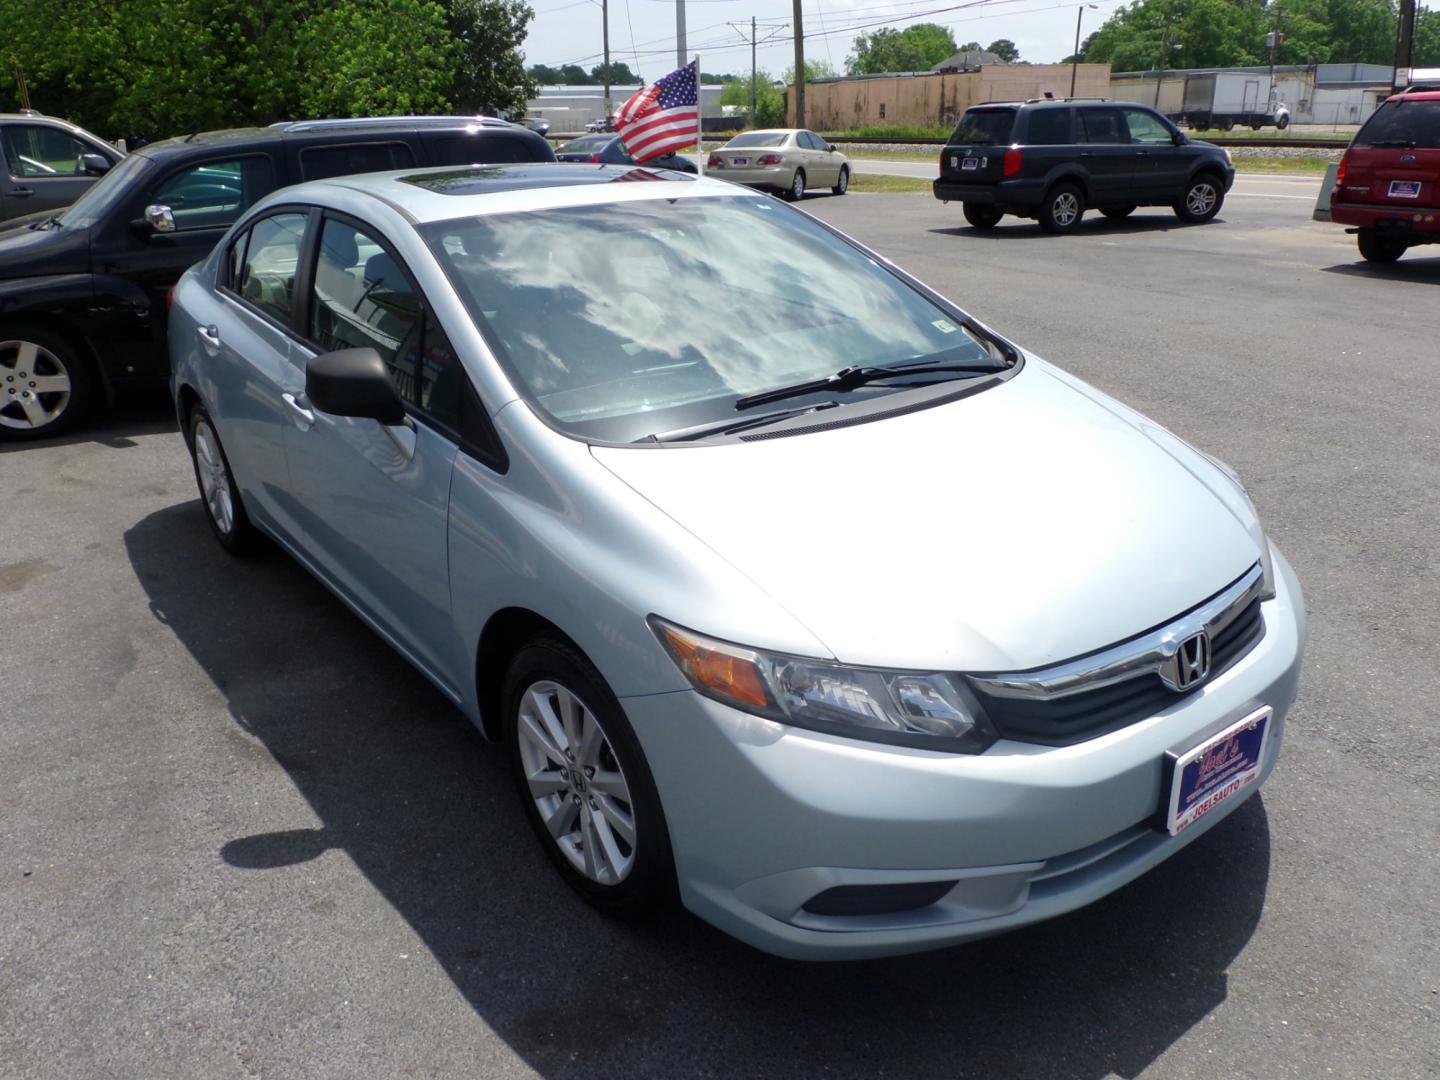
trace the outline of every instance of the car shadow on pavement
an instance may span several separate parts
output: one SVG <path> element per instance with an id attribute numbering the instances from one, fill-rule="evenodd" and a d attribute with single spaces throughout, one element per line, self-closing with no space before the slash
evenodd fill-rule
<path id="1" fill-rule="evenodd" d="M 125 448 L 137 445 L 132 437 L 179 431 L 173 402 L 164 388 L 156 387 L 119 394 L 113 408 L 100 402 L 78 428 L 58 437 L 20 442 L 0 441 L 0 454 L 41 448 L 93 443 L 114 448 Z"/>
<path id="2" fill-rule="evenodd" d="M 1086 215 L 1074 233 L 1063 236 L 1054 236 L 1043 231 L 1036 222 L 1021 218 L 1006 218 L 993 229 L 979 230 L 964 224 L 948 227 L 928 229 L 930 233 L 940 235 L 964 236 L 979 240 L 1005 241 L 1025 239 L 1063 240 L 1073 237 L 1124 235 L 1184 230 L 1225 223 L 1225 219 L 1218 216 L 1202 226 L 1180 222 L 1169 212 L 1149 214 L 1139 211 L 1130 217 L 1118 222 L 1112 222 L 1097 214 Z"/>
<path id="3" fill-rule="evenodd" d="M 1440 284 L 1440 257 L 1423 257 L 1410 255 L 1393 264 L 1374 264 L 1358 260 L 1353 262 L 1337 264 L 1321 268 L 1323 272 L 1376 280 L 1399 281 L 1427 284 Z"/>
<path id="4" fill-rule="evenodd" d="M 166 625 L 223 695 L 229 715 L 214 719 L 243 752 L 269 755 L 323 824 L 231 838 L 217 853 L 216 875 L 266 874 L 339 849 L 407 922 L 479 1017 L 534 1069 L 547 1077 L 720 1075 L 1009 1076 L 1086 1080 L 1137 1075 L 1227 998 L 1227 971 L 1259 923 L 1270 870 L 1267 811 L 1257 797 L 1172 860 L 1105 900 L 1050 923 L 947 951 L 882 961 L 813 965 L 776 959 L 733 941 L 681 911 L 642 925 L 613 922 L 590 909 L 563 886 L 528 829 L 499 747 L 487 743 L 443 697 L 302 569 L 278 551 L 255 560 L 234 560 L 214 544 L 198 501 L 152 513 L 124 534 L 128 555 L 155 618 Z"/>

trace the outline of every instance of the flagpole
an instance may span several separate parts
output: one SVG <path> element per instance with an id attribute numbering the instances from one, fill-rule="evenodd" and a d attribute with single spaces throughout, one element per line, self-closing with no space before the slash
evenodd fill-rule
<path id="1" fill-rule="evenodd" d="M 703 114 L 701 96 L 700 57 L 695 53 L 695 83 L 697 118 L 696 145 L 698 160 L 697 165 L 698 175 L 704 176 L 706 159 L 703 149 Z"/>

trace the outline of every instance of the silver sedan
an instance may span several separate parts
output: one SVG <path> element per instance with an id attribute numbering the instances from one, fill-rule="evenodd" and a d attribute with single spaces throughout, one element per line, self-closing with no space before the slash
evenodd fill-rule
<path id="1" fill-rule="evenodd" d="M 835 195 L 843 195 L 848 189 L 850 174 L 848 159 L 835 147 L 813 132 L 803 129 L 769 129 L 748 131 L 736 136 L 708 156 L 706 172 L 715 178 L 782 193 L 793 201 L 800 199 L 809 188 L 829 188 Z"/>
<path id="2" fill-rule="evenodd" d="M 1298 681 L 1306 626 L 1299 584 L 1228 468 L 976 320 L 875 254 L 801 212 L 729 184 L 609 166 L 552 164 L 368 175 L 303 184 L 260 200 L 177 286 L 170 321 L 174 397 L 215 539 L 240 555 L 263 533 L 296 557 L 504 749 L 538 843 L 576 892 L 607 911 L 638 916 L 674 898 L 739 939 L 788 957 L 833 958 L 897 954 L 983 937 L 1090 904 L 1182 849 L 1254 793 L 1274 770 Z"/>

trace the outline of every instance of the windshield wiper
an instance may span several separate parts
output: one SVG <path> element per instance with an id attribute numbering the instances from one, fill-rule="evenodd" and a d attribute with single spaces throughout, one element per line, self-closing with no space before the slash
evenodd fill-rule
<path id="1" fill-rule="evenodd" d="M 847 391 L 889 378 L 907 375 L 935 373 L 988 374 L 1006 370 L 1008 365 L 992 363 L 988 364 L 933 362 L 921 362 L 903 365 L 847 367 L 825 377 L 776 388 L 736 399 L 734 409 L 741 410 L 789 398 L 825 391 Z"/>
<path id="2" fill-rule="evenodd" d="M 31 231 L 36 231 L 45 230 L 62 227 L 59 215 L 53 215 L 43 220 L 31 223 L 28 227 Z"/>
<path id="3" fill-rule="evenodd" d="M 762 426 L 797 416 L 836 407 L 841 403 L 832 401 L 814 406 L 784 409 L 740 420 L 726 420 L 716 423 L 707 423 L 648 435 L 633 441 L 637 443 L 652 442 L 670 442 L 693 441 L 715 435 L 729 434 Z"/>

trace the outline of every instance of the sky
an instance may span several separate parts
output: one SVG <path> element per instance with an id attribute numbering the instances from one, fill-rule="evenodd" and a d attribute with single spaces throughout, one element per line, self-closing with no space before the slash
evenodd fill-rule
<path id="1" fill-rule="evenodd" d="M 950 28 L 958 44 L 1008 38 L 1017 44 L 1022 59 L 1038 63 L 1056 62 L 1073 52 L 1077 9 L 1084 7 L 1081 38 L 1096 30 L 1124 0 L 1095 0 L 1094 6 L 1054 0 L 801 0 L 807 60 L 827 61 L 841 74 L 854 36 L 881 26 L 901 27 L 918 22 L 935 22 Z M 687 52 L 700 55 L 703 72 L 741 74 L 749 70 L 749 18 L 757 18 L 757 39 L 775 38 L 757 49 L 758 66 L 778 78 L 793 62 L 792 0 L 686 0 Z M 611 60 L 623 61 L 650 82 L 676 68 L 676 0 L 609 0 Z M 574 62 L 589 70 L 601 62 L 601 0 L 531 0 L 537 13 L 524 46 L 527 64 L 542 63 L 555 67 Z M 1434 8 L 1440 0 L 1422 0 L 1421 7 Z"/>

